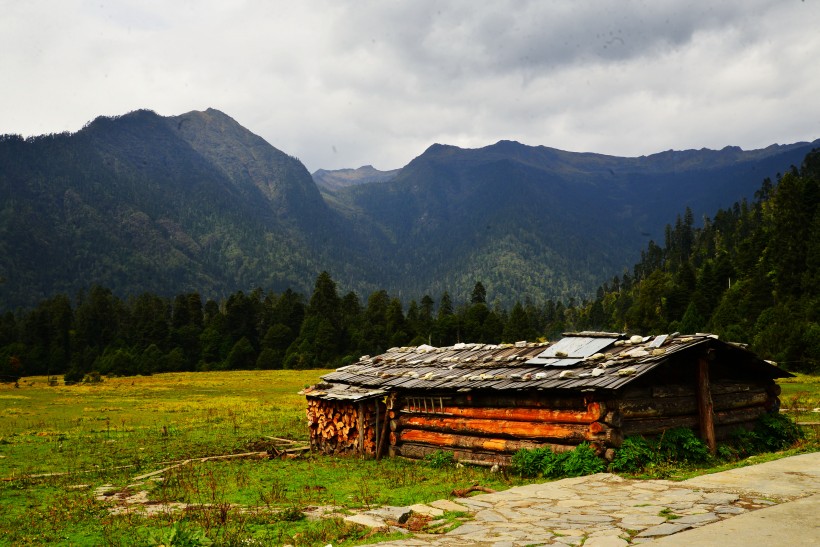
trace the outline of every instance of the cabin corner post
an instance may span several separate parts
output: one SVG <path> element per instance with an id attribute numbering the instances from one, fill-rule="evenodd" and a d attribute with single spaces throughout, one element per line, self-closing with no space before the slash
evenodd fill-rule
<path id="1" fill-rule="evenodd" d="M 358 449 L 360 454 L 363 455 L 365 454 L 364 443 L 364 429 L 365 425 L 364 416 L 365 410 L 364 406 L 364 402 L 359 401 L 358 406 L 357 426 L 358 432 Z"/>
<path id="2" fill-rule="evenodd" d="M 714 424 L 714 410 L 709 377 L 709 363 L 714 357 L 713 350 L 708 350 L 705 354 L 701 355 L 698 360 L 697 387 L 697 391 L 699 418 L 700 433 L 702 438 L 706 443 L 711 454 L 716 454 L 716 442 Z"/>

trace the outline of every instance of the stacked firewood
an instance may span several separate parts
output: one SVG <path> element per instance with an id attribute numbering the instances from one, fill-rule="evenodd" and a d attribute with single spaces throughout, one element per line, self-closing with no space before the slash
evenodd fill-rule
<path id="1" fill-rule="evenodd" d="M 376 451 L 376 405 L 373 401 L 363 402 L 337 401 L 309 398 L 306 411 L 310 434 L 310 442 L 313 449 L 332 454 L 354 452 L 373 455 Z M 379 424 L 380 428 L 385 416 L 384 403 L 379 403 Z"/>

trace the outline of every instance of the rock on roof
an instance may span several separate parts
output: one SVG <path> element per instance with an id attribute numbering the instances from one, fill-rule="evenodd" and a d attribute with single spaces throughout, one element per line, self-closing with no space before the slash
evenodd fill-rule
<path id="1" fill-rule="evenodd" d="M 566 333 L 564 338 L 553 344 L 519 342 L 515 344 L 461 344 L 440 348 L 426 346 L 393 348 L 375 357 L 363 356 L 361 360 L 323 376 L 323 381 L 371 390 L 376 389 L 385 391 L 402 390 L 470 391 L 475 390 L 578 390 L 582 391 L 617 390 L 668 361 L 674 354 L 700 345 L 718 348 L 740 357 L 753 368 L 770 378 L 785 377 L 790 374 L 762 360 L 741 346 L 717 341 L 717 336 L 709 334 L 686 335 L 632 336 L 616 333 L 581 332 Z"/>

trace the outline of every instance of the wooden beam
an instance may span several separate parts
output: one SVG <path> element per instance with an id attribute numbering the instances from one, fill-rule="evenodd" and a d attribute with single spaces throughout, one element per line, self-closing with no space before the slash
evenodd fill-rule
<path id="1" fill-rule="evenodd" d="M 607 441 L 614 437 L 620 438 L 620 434 L 617 430 L 599 422 L 588 424 L 526 422 L 514 421 L 429 415 L 410 415 L 391 421 L 391 429 L 396 432 L 406 428 L 449 433 L 462 433 L 466 434 L 529 439 L 547 439 L 578 443 L 584 441 Z"/>
<path id="2" fill-rule="evenodd" d="M 379 440 L 377 444 L 376 453 L 376 461 L 380 460 L 382 455 L 385 443 L 388 433 L 388 429 L 390 421 L 387 416 L 387 412 L 385 412 L 381 433 Z"/>
<path id="3" fill-rule="evenodd" d="M 364 454 L 364 403 L 360 401 L 358 404 L 357 427 L 358 429 L 358 449 L 360 454 Z"/>
<path id="4" fill-rule="evenodd" d="M 710 453 L 714 455 L 716 452 L 716 442 L 714 426 L 714 411 L 710 388 L 709 377 L 709 358 L 705 355 L 699 358 L 698 365 L 697 391 L 699 422 L 701 437 L 709 448 Z"/>
<path id="5" fill-rule="evenodd" d="M 374 427 L 375 443 L 376 448 L 378 449 L 379 443 L 379 432 L 380 434 L 379 425 L 379 408 L 380 400 L 374 401 L 375 411 L 375 423 Z M 385 418 L 386 421 L 386 415 Z"/>
<path id="6" fill-rule="evenodd" d="M 548 447 L 555 452 L 564 452 L 573 449 L 575 445 L 567 445 L 520 440 L 513 440 L 451 434 L 418 430 L 403 430 L 400 436 L 401 447 L 406 443 L 416 443 L 451 448 L 460 448 L 485 452 L 496 452 L 512 454 L 521 449 L 532 449 Z"/>
<path id="7" fill-rule="evenodd" d="M 528 407 L 567 410 L 587 410 L 587 402 L 583 396 L 560 396 L 547 392 L 534 391 L 526 393 L 515 393 L 511 394 L 501 393 L 484 393 L 468 394 L 460 393 L 452 394 L 448 393 L 450 405 L 462 407 L 509 407 L 513 408 Z"/>
<path id="8" fill-rule="evenodd" d="M 625 419 L 693 415 L 699 413 L 699 405 L 694 395 L 687 397 L 645 398 L 633 398 L 610 402 L 610 406 L 617 406 Z M 763 388 L 752 391 L 718 394 L 711 390 L 714 411 L 727 410 L 765 404 L 769 400 L 769 396 Z"/>
<path id="9" fill-rule="evenodd" d="M 593 402 L 588 404 L 586 410 L 558 410 L 542 408 L 520 407 L 516 408 L 502 407 L 470 407 L 444 406 L 436 409 L 436 414 L 441 414 L 467 418 L 496 419 L 500 420 L 530 422 L 555 423 L 590 424 L 602 418 L 606 412 L 606 407 L 603 403 Z M 406 415 L 415 414 L 404 411 Z"/>
<path id="10" fill-rule="evenodd" d="M 636 435 L 650 435 L 659 434 L 669 429 L 680 427 L 695 428 L 699 426 L 700 420 L 697 414 L 681 416 L 655 417 L 623 420 L 622 431 L 625 436 Z M 765 406 L 761 405 L 747 407 L 714 412 L 714 424 L 728 426 L 753 421 L 766 412 Z"/>

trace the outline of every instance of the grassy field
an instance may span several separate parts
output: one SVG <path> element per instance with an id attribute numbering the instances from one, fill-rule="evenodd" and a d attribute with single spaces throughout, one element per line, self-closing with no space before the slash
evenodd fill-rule
<path id="1" fill-rule="evenodd" d="M 306 441 L 305 400 L 297 391 L 318 380 L 323 371 L 261 371 L 163 374 L 146 377 L 110 378 L 96 385 L 49 386 L 45 377 L 22 378 L 18 389 L 5 383 L 0 390 L 0 545 L 157 545 L 170 537 L 200 530 L 221 545 L 319 545 L 364 542 L 361 531 L 336 519 L 313 521 L 299 518 L 306 507 L 336 506 L 344 510 L 384 504 L 403 505 L 448 497 L 449 491 L 477 483 L 501 489 L 514 483 L 480 468 L 439 468 L 388 458 L 379 462 L 352 457 L 338 458 L 308 455 L 295 459 L 216 460 L 177 466 L 151 480 L 135 481 L 135 477 L 173 465 L 182 460 L 258 450 L 260 442 L 271 436 Z M 122 497 L 146 492 L 153 511 L 150 515 L 124 504 L 120 515 L 108 511 Z M 95 490 L 108 484 L 109 496 L 101 500 Z M 176 503 L 189 505 L 181 514 L 169 511 Z"/>
<path id="2" fill-rule="evenodd" d="M 778 382 L 781 386 L 782 390 L 780 397 L 782 409 L 798 422 L 820 422 L 820 376 L 798 374 L 793 378 L 782 379 Z"/>
<path id="3" fill-rule="evenodd" d="M 297 459 L 216 460 L 179 465 L 184 460 L 259 450 L 260 443 L 271 437 L 306 440 L 305 401 L 297 392 L 327 371 L 259 371 L 161 374 L 147 377 L 109 378 L 98 384 L 49 386 L 46 377 L 23 378 L 17 387 L 0 383 L 0 545 L 113 545 L 206 544 L 205 535 L 219 545 L 349 545 L 380 539 L 337 518 L 310 520 L 301 517 L 311 509 L 333 506 L 342 512 L 375 505 L 404 505 L 449 497 L 450 490 L 477 484 L 500 490 L 523 481 L 477 468 L 437 467 L 389 458 L 380 462 L 356 457 L 327 457 L 307 454 Z M 810 411 L 820 405 L 820 377 L 803 376 L 783 381 L 782 406 L 801 421 L 816 421 L 818 414 Z M 130 495 L 150 503 L 126 504 L 123 500 Z M 140 475 L 171 468 L 148 479 L 136 480 Z"/>

